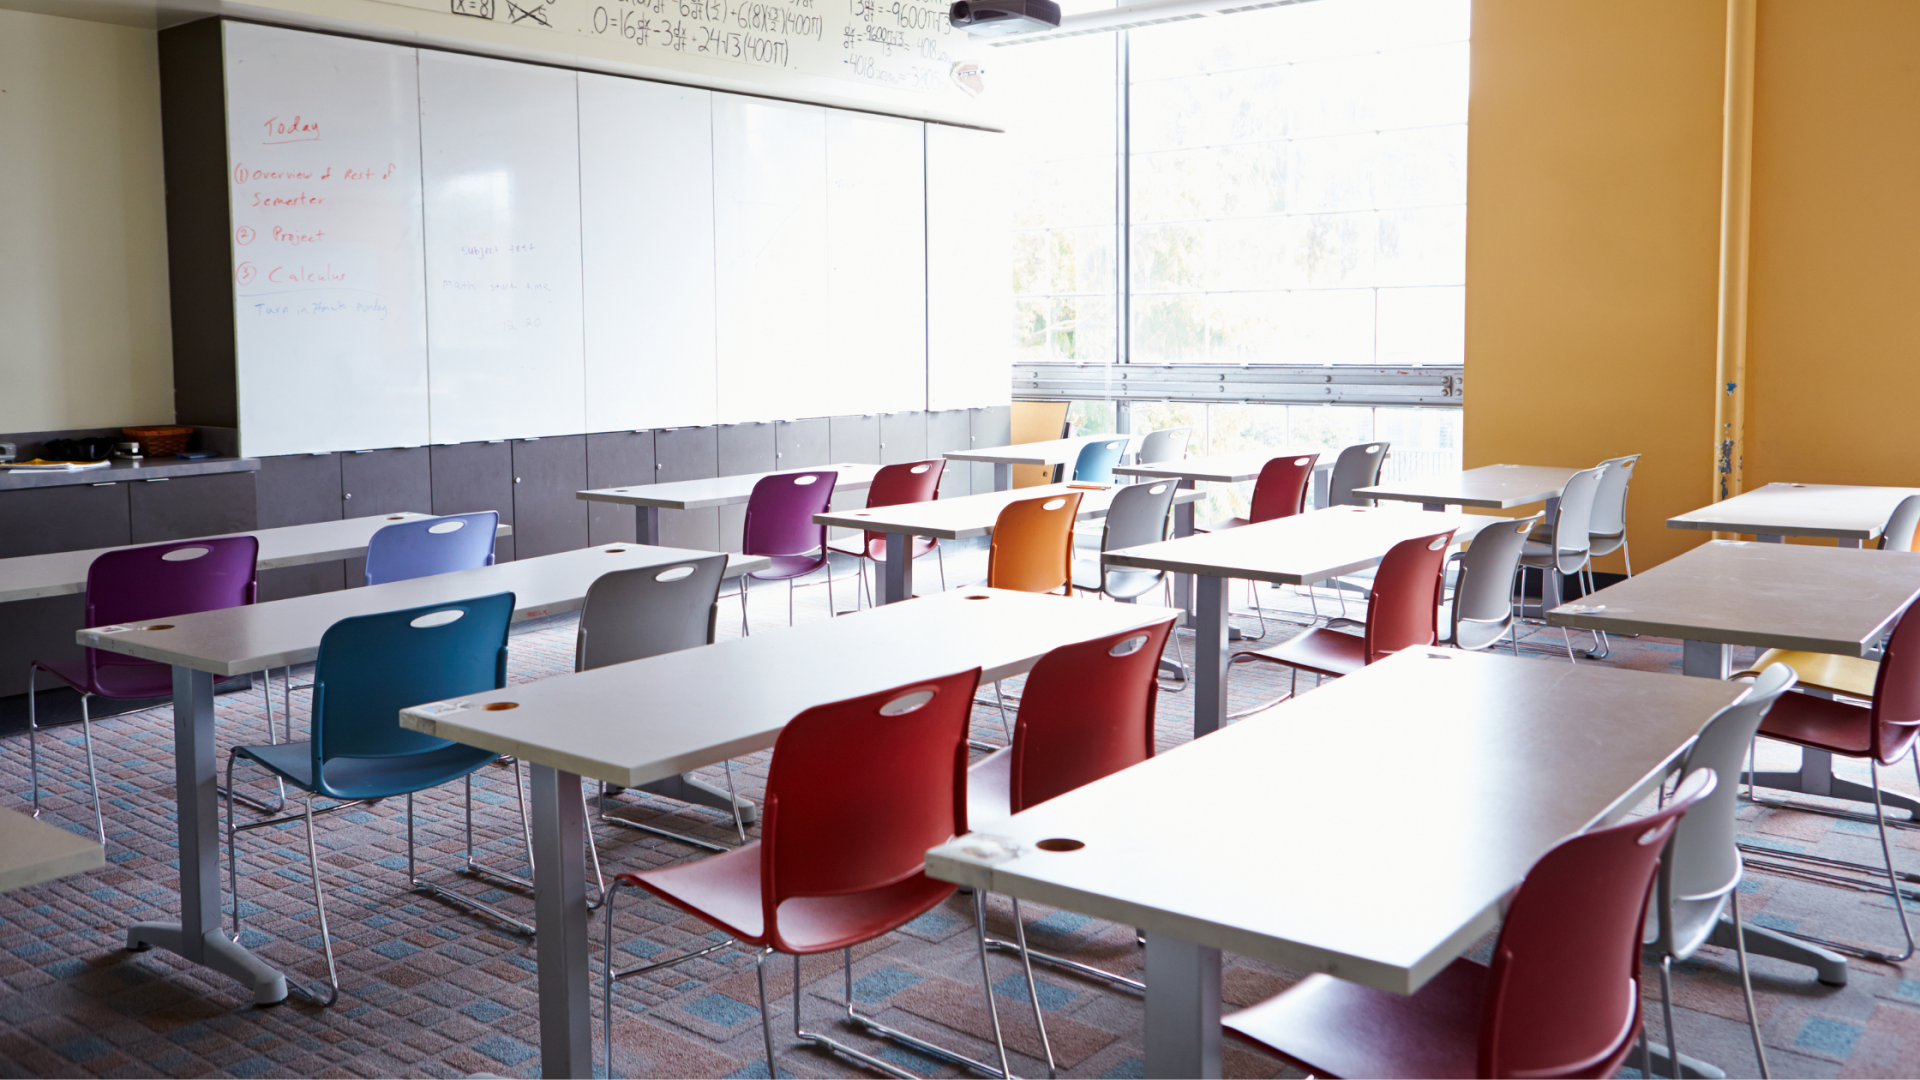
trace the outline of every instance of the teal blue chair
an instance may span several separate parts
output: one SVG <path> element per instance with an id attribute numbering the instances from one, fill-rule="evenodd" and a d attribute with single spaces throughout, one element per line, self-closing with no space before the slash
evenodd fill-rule
<path id="1" fill-rule="evenodd" d="M 409 884 L 414 890 L 431 892 L 489 916 L 514 922 L 500 912 L 420 881 L 414 873 L 413 793 L 468 778 L 468 841 L 471 846 L 471 773 L 497 758 L 496 753 L 401 728 L 397 716 L 403 708 L 503 687 L 506 683 L 508 630 L 514 605 L 513 593 L 343 619 L 322 636 L 315 668 L 310 741 L 238 746 L 230 754 L 226 775 L 230 791 L 235 764 L 243 758 L 267 769 L 287 785 L 306 793 L 305 813 L 235 825 L 229 802 L 227 832 L 234 938 L 240 934 L 235 833 L 304 819 L 312 879 L 331 987 L 327 996 L 311 995 L 324 1006 L 337 1000 L 339 984 L 321 889 L 313 822 L 315 795 L 337 800 L 319 813 L 399 795 L 407 795 Z"/>
<path id="2" fill-rule="evenodd" d="M 1105 483 L 1112 483 L 1114 479 L 1113 469 L 1120 461 L 1130 441 L 1128 436 L 1119 435 L 1109 439 L 1092 441 L 1083 446 L 1076 459 L 1072 477 L 1074 481 Z"/>

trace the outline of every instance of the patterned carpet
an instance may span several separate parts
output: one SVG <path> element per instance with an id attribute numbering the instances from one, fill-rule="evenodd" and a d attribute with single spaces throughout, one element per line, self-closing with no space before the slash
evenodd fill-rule
<path id="1" fill-rule="evenodd" d="M 322 819 L 318 839 L 343 988 L 338 1005 L 324 1010 L 298 1000 L 267 1009 L 248 1006 L 237 985 L 159 951 L 131 954 L 120 949 L 127 923 L 177 917 L 172 812 L 170 708 L 112 717 L 96 726 L 110 840 L 105 870 L 0 896 L 0 1073 L 9 1076 L 538 1076 L 535 964 L 530 942 L 406 889 L 406 819 L 400 799 Z M 1920 1075 L 1920 967 L 1854 962 L 1848 987 L 1820 987 L 1804 969 L 1758 957 L 1753 964 L 1774 1076 Z M 751 953 L 734 948 L 625 982 L 615 992 L 613 1074 L 633 1076 L 766 1076 Z M 957 897 L 892 936 L 855 951 L 851 990 L 861 1008 L 896 1026 L 983 1057 L 992 1053 L 969 899 Z M 303 982 L 325 978 L 301 825 L 242 834 L 239 891 L 245 943 Z M 1041 969 L 1039 996 L 1063 1075 L 1116 1078 L 1141 1075 L 1141 1000 L 1133 994 Z M 1750 872 L 1742 899 L 1751 920 L 1885 946 L 1900 939 L 1887 895 L 1838 889 L 1794 877 Z M 1709 947 L 1675 971 L 1681 1050 L 1742 1076 L 1755 1074 L 1731 952 Z M 532 896 L 460 875 L 464 815 L 459 785 L 417 799 L 422 874 L 531 921 Z M 1765 844 L 1869 861 L 1879 857 L 1872 827 L 1803 813 L 1746 807 L 1744 829 Z M 1034 944 L 1125 973 L 1143 962 L 1131 929 L 1033 906 L 1023 908 Z M 629 891 L 616 903 L 619 962 L 623 967 L 719 940 L 706 926 Z M 475 832 L 483 865 L 525 874 L 512 771 L 489 767 L 475 782 Z M 915 1071 L 952 1076 L 955 1070 L 858 1035 L 835 1022 L 843 978 L 833 958 L 815 958 L 800 968 L 806 1021 Z M 77 728 L 60 728 L 42 743 L 47 816 L 78 832 L 92 823 Z M 801 1076 L 861 1075 L 861 1069 L 792 1040 L 793 964 L 784 958 L 771 965 L 781 1072 Z M 521 625 L 512 639 L 511 679 L 523 682 L 570 669 L 574 620 L 566 616 Z M 1018 962 L 999 953 L 991 960 L 995 992 L 1020 1075 L 1044 1074 Z M 603 824 L 595 830 L 610 868 L 652 867 L 697 856 L 693 848 Z M 733 829 L 719 814 L 627 794 L 611 812 L 726 841 Z M 1292 983 L 1296 973 L 1228 956 L 1224 991 L 1229 1007 L 1257 1002 Z M 259 690 L 219 699 L 221 748 L 262 734 Z M 1678 643 L 1646 639 L 1616 642 L 1611 665 L 1678 672 Z M 25 740 L 0 744 L 3 805 L 25 807 L 28 784 Z M 1278 637 L 1304 623 L 1304 596 L 1262 587 L 1260 597 Z M 1183 742 L 1191 731 L 1188 694 L 1161 695 L 1160 745 Z M 755 632 L 786 632 L 780 585 L 755 591 Z M 1227 1076 L 1281 1075 L 1277 1061 L 1229 1043 Z M 1236 708 L 1285 691 L 1284 679 L 1235 673 Z M 734 779 L 753 798 L 764 789 L 766 758 L 737 762 Z M 1540 662 L 1565 662 L 1558 631 L 1538 630 L 1527 645 Z M 948 554 L 955 584 L 983 576 L 981 552 Z M 827 618 L 825 589 L 801 589 L 799 623 Z M 1920 829 L 1895 833 L 1906 866 L 1920 864 Z M 998 712 L 976 708 L 976 736 L 1001 741 Z M 1008 904 L 994 897 L 989 928 L 1010 934 Z M 1890 769 L 1890 787 L 1916 794 L 1912 769 Z M 1790 766 L 1792 750 L 1762 748 L 1762 767 Z M 1659 1035 L 1658 983 L 1648 968 L 1650 1024 Z M 1420 829 L 1418 800 L 1407 801 L 1407 828 Z M 305 721 L 304 694 L 294 693 L 296 728 Z M 1365 760 L 1328 763 L 1364 776 Z M 1406 903 L 1420 903 L 1419 882 L 1407 882 Z"/>

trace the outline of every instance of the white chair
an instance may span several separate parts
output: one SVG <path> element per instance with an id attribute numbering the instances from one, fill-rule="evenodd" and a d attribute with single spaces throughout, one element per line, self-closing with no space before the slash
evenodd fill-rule
<path id="1" fill-rule="evenodd" d="M 1599 558 L 1620 550 L 1625 563 L 1626 576 L 1632 576 L 1629 546 L 1626 535 L 1625 510 L 1633 468 L 1642 455 L 1635 454 L 1606 460 L 1598 466 L 1607 469 L 1595 494 L 1592 513 L 1588 526 L 1591 558 Z M 1604 631 L 1595 630 L 1595 651 L 1588 653 L 1591 658 L 1604 658 L 1610 655 L 1610 645 Z M 1552 524 L 1544 524 L 1535 529 L 1532 539 L 1543 545 L 1552 540 Z M 1589 594 L 1597 591 L 1590 564 L 1583 572 L 1583 591 Z"/>
<path id="2" fill-rule="evenodd" d="M 1546 543 L 1530 540 L 1524 545 L 1520 561 L 1523 583 L 1526 569 L 1541 571 L 1542 615 L 1548 607 L 1550 597 L 1561 595 L 1560 582 L 1581 573 L 1589 566 L 1592 550 L 1589 528 L 1595 495 L 1609 467 L 1602 465 L 1573 474 L 1562 491 L 1552 526 L 1552 540 Z M 1576 662 L 1567 630 L 1561 627 L 1569 662 Z"/>
<path id="3" fill-rule="evenodd" d="M 1447 637 L 1441 642 L 1470 652 L 1487 649 L 1510 637 L 1514 653 L 1518 655 L 1518 639 L 1512 593 L 1521 553 L 1531 528 L 1540 521 L 1540 514 L 1529 518 L 1498 522 L 1480 529 L 1465 550 L 1449 556 L 1449 567 L 1454 573 L 1453 591 Z"/>
<path id="4" fill-rule="evenodd" d="M 1374 500 L 1353 495 L 1354 489 L 1378 484 L 1391 445 L 1387 441 L 1354 444 L 1344 448 L 1336 460 L 1330 480 L 1328 506 L 1373 506 Z"/>
<path id="5" fill-rule="evenodd" d="M 1135 456 L 1136 463 L 1145 465 L 1184 460 L 1192 431 L 1189 426 L 1156 430 L 1145 435 Z"/>

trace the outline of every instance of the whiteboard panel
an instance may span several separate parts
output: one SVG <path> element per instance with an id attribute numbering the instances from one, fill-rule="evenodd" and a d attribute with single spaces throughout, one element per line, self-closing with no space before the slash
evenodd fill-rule
<path id="1" fill-rule="evenodd" d="M 819 416 L 848 411 L 835 403 L 844 389 L 836 375 L 836 353 L 828 342 L 825 108 L 715 93 L 714 98 L 714 194 L 718 340 L 718 412 L 720 422 L 731 423 Z"/>
<path id="2" fill-rule="evenodd" d="M 425 302 L 422 291 L 421 197 L 415 49 L 228 21 L 224 28 L 237 384 L 242 454 L 257 456 L 419 445 L 428 440 Z"/>
<path id="3" fill-rule="evenodd" d="M 586 430 L 581 298 L 581 233 L 575 72 L 423 49 L 420 59 L 420 113 L 423 171 L 432 441 L 452 442 L 579 433 Z"/>
<path id="4" fill-rule="evenodd" d="M 926 402 L 926 325 L 924 123 L 839 110 L 827 111 L 828 335 L 840 412 L 920 411 Z"/>
<path id="5" fill-rule="evenodd" d="M 926 125 L 928 295 L 932 298 L 927 313 L 928 351 L 926 409 L 939 410 L 1007 404 L 1011 398 L 1013 310 L 1010 200 L 1004 189 L 1007 171 L 1002 162 L 1006 136 L 936 124 Z"/>
<path id="6" fill-rule="evenodd" d="M 712 93 L 704 90 L 581 72 L 579 78 L 581 201 L 587 431 L 602 431 L 709 425 L 717 422 L 713 200 Z"/>

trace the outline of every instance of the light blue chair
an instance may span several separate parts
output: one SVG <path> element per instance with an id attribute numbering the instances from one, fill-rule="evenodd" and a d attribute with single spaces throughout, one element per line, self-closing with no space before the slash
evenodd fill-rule
<path id="1" fill-rule="evenodd" d="M 502 687 L 506 684 L 507 633 L 515 600 L 510 592 L 475 599 L 344 619 L 329 628 L 321 640 L 315 671 L 310 740 L 235 747 L 230 754 L 226 777 L 231 791 L 234 767 L 242 757 L 264 767 L 288 785 L 306 793 L 305 813 L 235 825 L 229 802 L 227 833 L 234 936 L 240 933 L 235 834 L 305 818 L 312 881 L 332 990 L 319 1003 L 330 1006 L 337 998 L 339 985 L 321 890 L 313 823 L 315 795 L 338 801 L 319 813 L 398 795 L 407 795 L 409 886 L 532 931 L 496 910 L 421 881 L 415 876 L 412 793 L 468 777 L 469 856 L 471 860 L 471 773 L 497 758 L 495 753 L 401 728 L 397 716 L 402 708 Z"/>
<path id="2" fill-rule="evenodd" d="M 498 520 L 497 511 L 483 511 L 402 522 L 382 528 L 371 537 L 367 551 L 365 574 L 368 586 L 492 565 Z"/>
<path id="3" fill-rule="evenodd" d="M 1111 439 L 1088 442 L 1082 449 L 1076 459 L 1072 480 L 1085 482 L 1112 483 L 1114 479 L 1113 469 L 1120 461 L 1130 441 L 1127 436 L 1121 435 Z"/>

